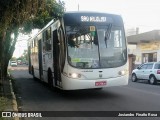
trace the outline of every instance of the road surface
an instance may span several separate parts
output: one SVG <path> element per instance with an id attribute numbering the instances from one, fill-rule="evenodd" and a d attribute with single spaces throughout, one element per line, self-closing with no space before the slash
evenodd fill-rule
<path id="1" fill-rule="evenodd" d="M 87 90 L 65 91 L 56 91 L 50 88 L 45 84 L 37 80 L 33 80 L 32 76 L 28 72 L 27 67 L 22 66 L 20 67 L 16 67 L 12 68 L 12 76 L 15 78 L 16 94 L 19 106 L 19 110 L 26 111 L 136 111 L 160 111 L 160 84 L 156 85 L 151 85 L 146 82 L 141 81 L 133 83 L 129 80 L 129 86 L 113 87 L 105 88 L 101 90 Z M 77 117 L 71 116 L 73 117 L 54 117 L 55 120 L 65 119 L 70 120 L 74 119 L 75 120 L 90 120 L 88 119 L 96 120 L 100 119 L 101 120 L 111 119 L 114 120 L 121 119 L 119 120 L 145 119 L 152 120 L 160 119 L 160 118 L 156 117 L 103 117 L 96 116 L 96 112 L 94 115 L 96 117 Z M 53 118 L 31 118 L 38 120 L 44 119 L 45 120 L 52 120 Z M 25 118 L 25 120 L 32 119 L 30 118 Z"/>

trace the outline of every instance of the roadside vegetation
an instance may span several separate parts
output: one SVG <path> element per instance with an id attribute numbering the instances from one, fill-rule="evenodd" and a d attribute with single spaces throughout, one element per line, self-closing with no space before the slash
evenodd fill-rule
<path id="1" fill-rule="evenodd" d="M 29 34 L 33 29 L 40 29 L 44 27 L 50 20 L 59 18 L 60 17 L 63 15 L 65 9 L 64 8 L 64 3 L 60 1 L 58 2 L 55 0 L 6 0 L 8 1 L 1 0 L 0 3 L 0 29 L 0 49 L 1 47 L 0 54 L 0 73 L 1 71 L 0 77 L 6 77 L 7 73 L 7 71 L 8 63 L 12 56 L 15 49 L 15 46 L 19 33 Z"/>
<path id="2" fill-rule="evenodd" d="M 4 111 L 9 103 L 8 104 L 8 99 L 5 97 L 0 97 L 0 111 Z M 4 118 L 0 117 L 0 120 L 6 120 L 6 118 Z"/>
<path id="3" fill-rule="evenodd" d="M 6 104 L 7 106 L 7 98 L 3 97 L 0 97 L 0 111 L 4 111 L 5 109 Z"/>
<path id="4" fill-rule="evenodd" d="M 12 57 L 13 53 L 15 49 L 15 45 L 17 41 L 18 35 L 21 33 L 26 34 L 30 34 L 33 29 L 40 29 L 44 27 L 47 23 L 53 19 L 57 19 L 62 16 L 65 10 L 65 4 L 59 0 L 60 1 L 54 0 L 1 0 L 0 3 L 0 49 L 0 99 L 0 111 L 1 111 L 5 110 L 8 103 L 7 101 L 8 101 L 6 97 L 3 92 L 3 90 L 4 84 L 3 86 L 4 81 L 8 80 L 7 76 L 8 66 L 9 61 Z M 24 54 L 27 55 L 27 54 L 28 53 Z M 22 58 L 20 59 L 25 59 L 23 58 Z"/>

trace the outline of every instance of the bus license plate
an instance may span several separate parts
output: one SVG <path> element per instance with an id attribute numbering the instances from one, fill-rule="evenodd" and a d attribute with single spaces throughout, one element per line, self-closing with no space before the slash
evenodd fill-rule
<path id="1" fill-rule="evenodd" d="M 107 84 L 106 81 L 98 81 L 100 82 L 95 82 L 95 86 L 105 86 Z"/>

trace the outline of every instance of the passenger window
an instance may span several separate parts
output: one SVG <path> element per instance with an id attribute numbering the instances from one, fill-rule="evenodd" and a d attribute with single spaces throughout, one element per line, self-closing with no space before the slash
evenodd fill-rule
<path id="1" fill-rule="evenodd" d="M 160 69 L 160 64 L 155 64 L 154 69 Z"/>
<path id="2" fill-rule="evenodd" d="M 154 64 L 148 64 L 146 69 L 152 69 L 153 65 Z"/>
<path id="3" fill-rule="evenodd" d="M 50 28 L 46 28 L 48 29 L 44 31 L 43 36 L 44 45 L 43 46 L 43 51 L 51 51 L 51 27 L 48 27 Z"/>
<path id="4" fill-rule="evenodd" d="M 142 65 L 140 69 L 146 69 L 147 67 L 146 63 L 145 65 Z"/>

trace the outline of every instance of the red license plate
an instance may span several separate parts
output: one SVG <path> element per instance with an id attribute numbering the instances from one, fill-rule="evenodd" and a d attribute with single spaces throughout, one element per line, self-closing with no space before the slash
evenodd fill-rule
<path id="1" fill-rule="evenodd" d="M 108 83 L 105 81 L 98 81 L 100 82 L 95 82 L 95 86 L 104 86 Z"/>

